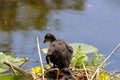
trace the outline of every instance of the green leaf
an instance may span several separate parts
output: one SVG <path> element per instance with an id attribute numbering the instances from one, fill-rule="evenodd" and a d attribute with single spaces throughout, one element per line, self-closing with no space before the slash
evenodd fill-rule
<path id="1" fill-rule="evenodd" d="M 97 52 L 93 53 L 92 59 L 90 60 L 92 60 L 92 64 L 95 66 L 99 66 L 102 62 L 104 58 L 104 55 L 103 54 L 95 53 Z M 106 64 L 103 65 L 106 66 Z"/>
<path id="2" fill-rule="evenodd" d="M 76 51 L 80 45 L 81 53 L 90 53 L 97 52 L 98 51 L 96 47 L 86 44 L 82 43 L 71 43 L 73 44 L 69 44 L 73 47 L 74 53 L 76 53 Z"/>
<path id="3" fill-rule="evenodd" d="M 86 44 L 82 43 L 72 43 L 70 44 L 73 48 L 74 53 L 76 53 L 76 51 L 80 45 L 81 51 L 81 53 L 90 53 L 97 52 L 98 51 L 96 47 Z M 41 49 L 42 52 L 46 54 L 48 49 L 49 48 L 45 48 Z"/>
<path id="4" fill-rule="evenodd" d="M 72 60 L 71 63 L 76 66 L 82 66 L 82 64 L 84 64 L 88 59 L 88 57 L 84 54 L 80 54 L 82 55 L 75 55 Z"/>
<path id="5" fill-rule="evenodd" d="M 41 49 L 41 51 L 45 54 L 47 54 L 48 48 L 45 48 Z"/>
<path id="6" fill-rule="evenodd" d="M 20 58 L 16 57 L 18 58 L 13 58 L 13 56 L 11 55 L 7 55 L 2 52 L 0 52 L 0 73 L 8 70 L 9 68 L 10 67 L 6 65 L 5 66 L 4 61 L 8 61 L 14 65 L 18 66 L 22 65 L 25 61 L 25 58 Z"/>

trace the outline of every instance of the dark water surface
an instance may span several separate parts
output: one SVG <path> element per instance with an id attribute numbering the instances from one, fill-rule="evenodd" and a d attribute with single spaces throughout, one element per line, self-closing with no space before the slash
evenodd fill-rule
<path id="1" fill-rule="evenodd" d="M 16 56 L 23 57 L 27 57 L 33 59 L 39 60 L 38 53 L 36 45 L 36 41 L 35 37 L 38 36 L 40 37 L 40 44 L 42 48 L 47 47 L 48 45 L 42 43 L 44 35 L 48 32 L 54 33 L 57 37 L 65 40 L 70 43 L 77 42 L 85 43 L 90 44 L 97 47 L 98 48 L 100 53 L 102 53 L 106 56 L 115 48 L 120 41 L 120 1 L 118 0 L 24 0 L 0 0 L 0 51 L 10 52 L 14 52 Z M 119 64 L 120 58 L 120 50 L 119 50 L 110 58 L 109 63 L 106 68 L 107 70 L 111 70 L 120 69 L 120 62 Z M 40 64 L 31 63 L 27 63 L 29 64 L 24 67 L 25 69 L 30 68 L 38 65 Z M 43 55 L 43 58 L 45 62 L 45 55 Z"/>

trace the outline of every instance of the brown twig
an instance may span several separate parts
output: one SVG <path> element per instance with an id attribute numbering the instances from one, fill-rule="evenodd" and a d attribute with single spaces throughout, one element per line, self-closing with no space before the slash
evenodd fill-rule
<path id="1" fill-rule="evenodd" d="M 13 65 L 9 64 L 11 65 L 9 65 L 14 73 L 15 74 L 17 74 L 14 68 L 13 69 Z"/>
<path id="2" fill-rule="evenodd" d="M 23 66 L 25 66 L 29 61 L 29 59 L 27 58 L 25 58 L 25 62 L 21 65 L 18 67 L 23 68 Z"/>
<path id="3" fill-rule="evenodd" d="M 10 68 L 12 65 L 12 69 L 13 68 L 24 75 L 31 75 L 29 73 L 18 67 L 14 65 L 7 61 L 4 61 L 4 64 L 8 65 Z"/>

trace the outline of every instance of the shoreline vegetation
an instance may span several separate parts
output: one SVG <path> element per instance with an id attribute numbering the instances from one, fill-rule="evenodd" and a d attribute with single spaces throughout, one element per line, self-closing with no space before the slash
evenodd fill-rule
<path id="1" fill-rule="evenodd" d="M 68 68 L 71 72 L 74 77 L 77 78 L 74 80 L 120 80 L 120 72 L 116 71 L 110 72 L 106 71 L 103 69 L 106 65 L 106 61 L 108 61 L 115 52 L 120 48 L 120 44 L 117 45 L 109 55 L 105 58 L 103 54 L 98 53 L 98 51 L 96 47 L 87 44 L 79 43 L 71 43 L 73 44 L 69 44 L 73 47 L 74 51 L 74 55 L 72 60 L 71 63 L 70 67 Z M 29 70 L 24 70 L 17 66 L 21 66 L 15 64 L 14 60 L 18 60 L 18 58 L 9 57 L 13 59 L 4 59 L 4 60 L 0 58 L 0 64 L 10 66 L 6 68 L 4 67 L 4 65 L 2 69 L 0 65 L 0 70 L 3 70 L 3 72 L 9 69 L 10 67 L 14 73 L 8 74 L 0 74 L 0 80 L 2 79 L 7 80 L 15 80 L 19 78 L 19 80 L 72 80 L 69 75 L 66 75 L 64 74 L 56 68 L 55 69 L 50 67 L 50 66 L 43 62 L 42 63 L 41 51 L 46 54 L 47 50 L 47 48 L 41 49 L 40 50 L 39 39 L 40 38 L 36 37 L 38 50 L 40 61 L 34 60 L 34 62 L 39 62 L 40 64 L 40 66 L 38 66 Z M 23 66 L 29 61 L 31 61 L 31 60 L 27 58 L 20 64 Z M 92 56 L 90 59 L 89 57 L 89 53 L 93 55 Z M 3 54 L 7 57 L 5 58 L 9 58 L 8 55 Z M 0 54 L 0 55 L 4 55 L 2 54 Z M 45 64 L 45 66 L 42 65 Z M 14 65 L 13 63 L 14 61 Z M 5 68 L 6 70 L 4 70 Z M 57 77 L 58 75 L 58 79 Z M 4 63 L 1 63 L 2 62 Z M 116 74 L 117 73 L 119 74 Z"/>

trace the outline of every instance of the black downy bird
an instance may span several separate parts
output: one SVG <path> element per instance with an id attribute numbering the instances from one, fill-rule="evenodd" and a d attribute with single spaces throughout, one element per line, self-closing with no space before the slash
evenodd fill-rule
<path id="1" fill-rule="evenodd" d="M 72 57 L 73 52 L 73 48 L 69 45 L 63 40 L 57 39 L 56 38 L 53 34 L 49 33 L 45 35 L 43 43 L 50 42 L 48 49 L 47 55 L 46 56 L 46 60 L 47 64 L 53 63 L 52 64 L 54 65 L 51 67 L 56 68 L 58 68 L 64 75 L 62 79 L 60 80 L 67 80 L 69 78 L 72 80 L 80 80 L 78 79 L 73 75 L 72 74 L 72 73 L 68 68 L 70 64 Z M 58 75 L 57 73 L 57 80 L 58 80 L 59 73 Z"/>
<path id="2" fill-rule="evenodd" d="M 57 39 L 56 38 L 53 34 L 49 33 L 45 35 L 43 43 L 50 42 L 48 49 L 47 55 L 46 56 L 46 60 L 47 64 L 53 63 L 52 64 L 54 65 L 51 67 L 55 68 L 58 68 L 60 70 L 66 68 L 68 68 L 70 64 L 72 57 L 73 52 L 73 48 L 69 45 L 63 40 Z"/>

